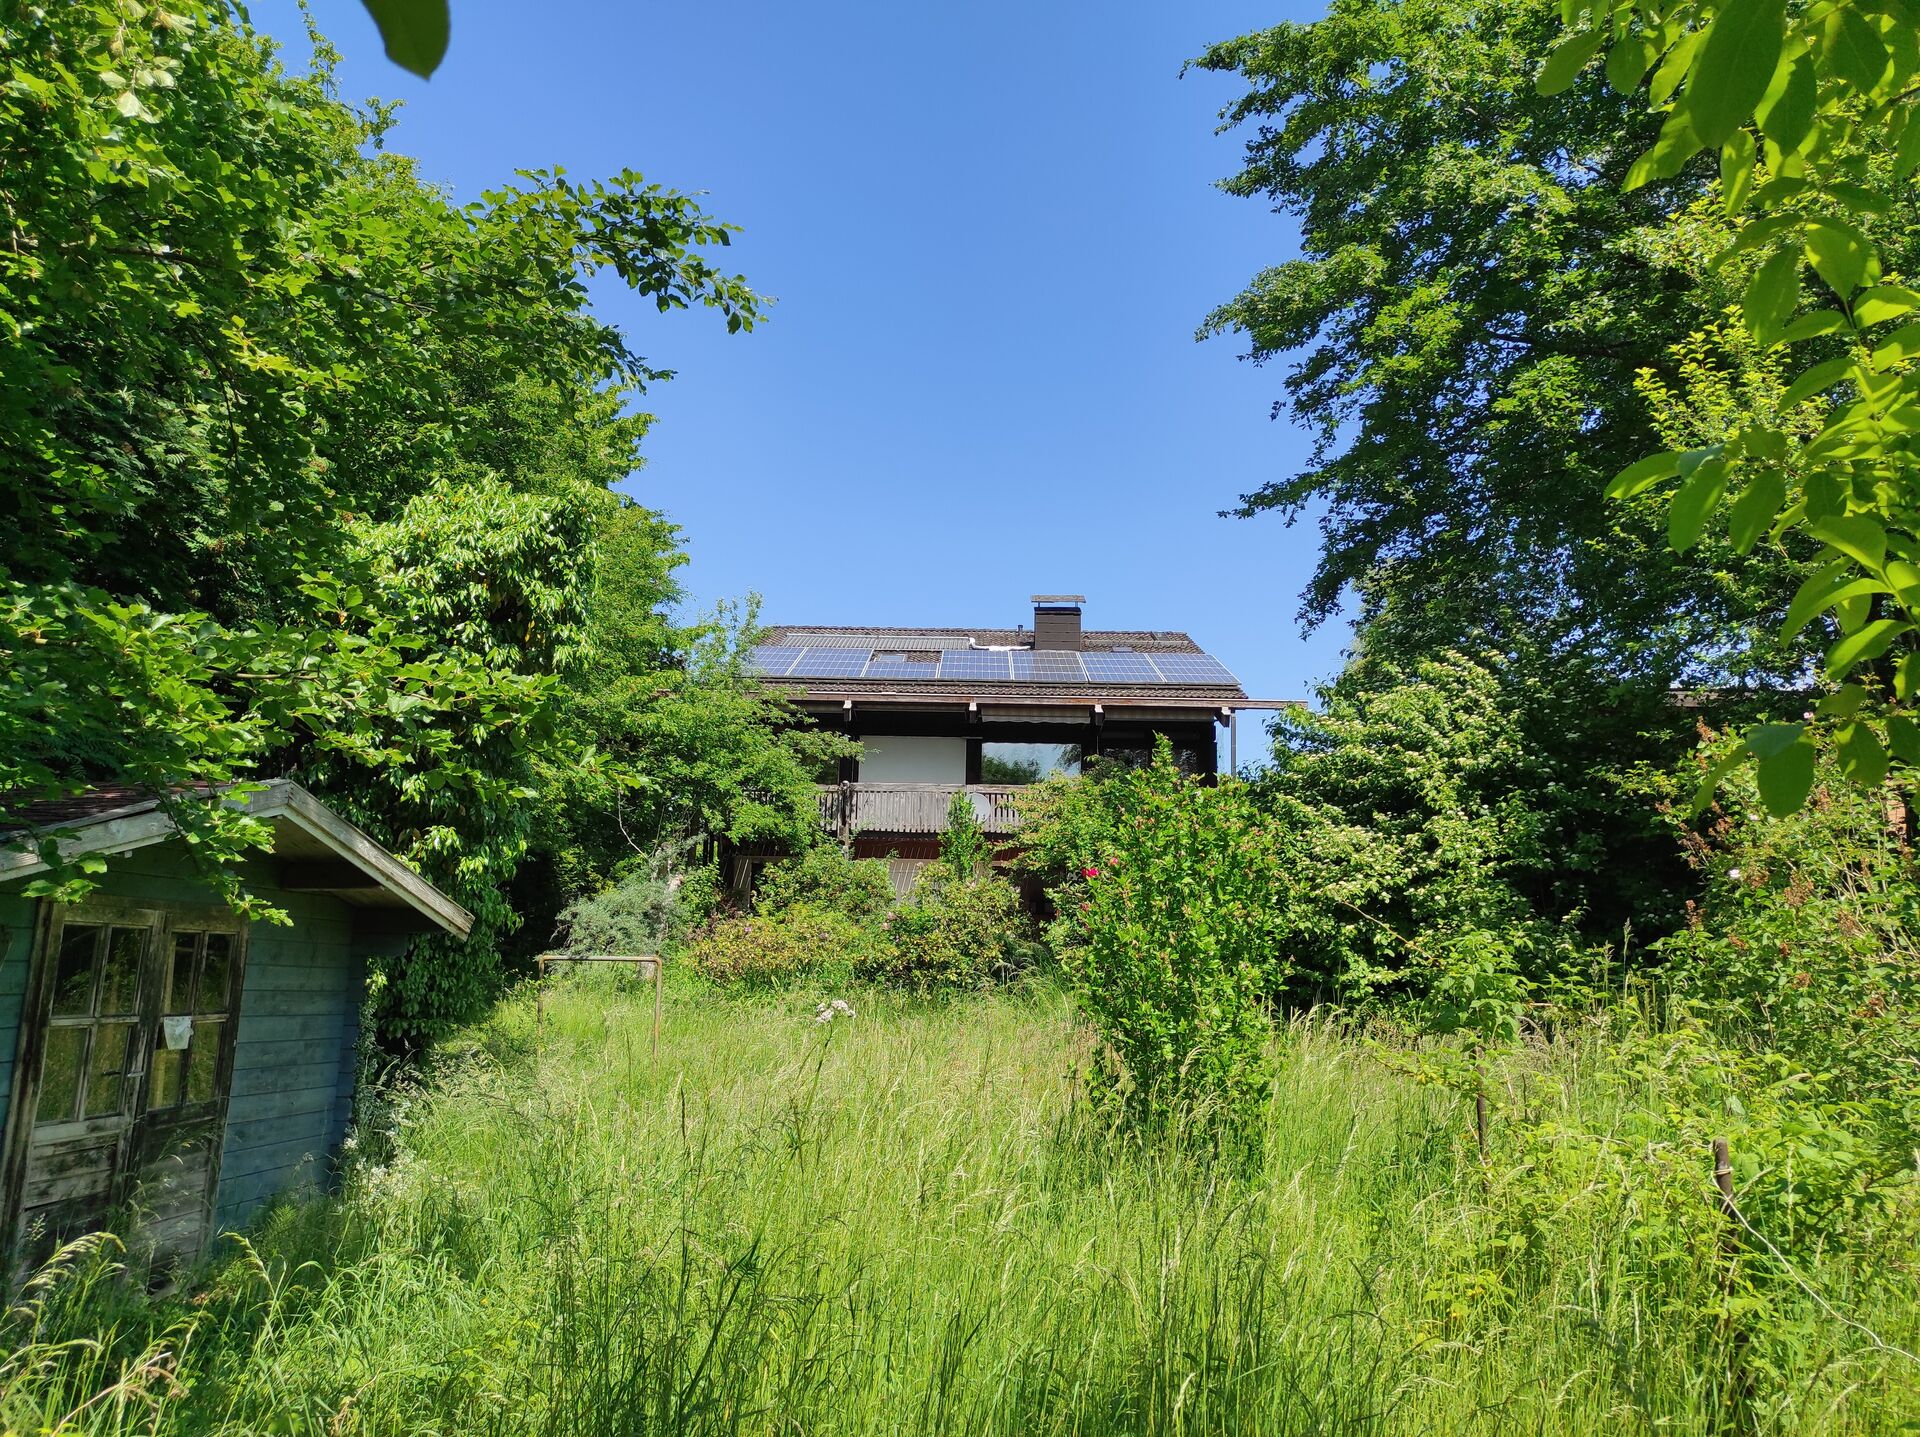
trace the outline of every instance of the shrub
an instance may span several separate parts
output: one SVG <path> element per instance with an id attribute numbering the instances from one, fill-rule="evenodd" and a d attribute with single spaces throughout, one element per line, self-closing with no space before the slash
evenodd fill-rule
<path id="1" fill-rule="evenodd" d="M 563 949 L 571 953 L 641 954 L 658 952 L 684 936 L 692 925 L 692 917 L 681 902 L 681 881 L 641 871 L 630 873 L 602 892 L 572 901 L 558 915 Z"/>
<path id="2" fill-rule="evenodd" d="M 1014 976 L 1031 955 L 1023 944 L 1024 924 L 1012 886 L 991 873 L 958 878 L 942 863 L 922 869 L 910 901 L 887 916 L 885 941 L 856 966 L 857 977 L 918 992 L 979 989 Z"/>
<path id="3" fill-rule="evenodd" d="M 836 844 L 822 843 L 809 848 L 792 860 L 771 866 L 764 876 L 756 900 L 757 910 L 771 916 L 799 906 L 841 915 L 863 926 L 877 922 L 890 906 L 894 897 L 885 861 L 876 859 L 852 860 Z"/>
<path id="4" fill-rule="evenodd" d="M 987 866 L 990 856 L 989 842 L 975 811 L 972 796 L 964 792 L 956 792 L 951 798 L 946 816 L 946 828 L 942 835 L 940 846 L 941 860 L 954 879 L 971 879 Z"/>
<path id="5" fill-rule="evenodd" d="M 719 985 L 763 989 L 815 984 L 837 986 L 851 976 L 855 965 L 874 947 L 873 935 L 843 915 L 796 904 L 776 916 L 750 915 L 724 917 L 687 947 L 681 962 L 698 975 Z"/>
<path id="6" fill-rule="evenodd" d="M 1295 922 L 1295 865 L 1288 861 L 1283 832 L 1258 808 L 1246 786 L 1233 780 L 1212 788 L 1179 773 L 1163 738 L 1149 768 L 1107 776 L 1105 796 L 1117 821 L 1109 826 L 1102 858 L 1085 869 L 1084 944 L 1061 955 L 1062 967 L 1103 1041 L 1096 1057 L 1096 1090 L 1138 1125 L 1158 1127 L 1174 1116 L 1216 1135 L 1255 1131 L 1269 1080 L 1267 997 L 1285 983 Z"/>

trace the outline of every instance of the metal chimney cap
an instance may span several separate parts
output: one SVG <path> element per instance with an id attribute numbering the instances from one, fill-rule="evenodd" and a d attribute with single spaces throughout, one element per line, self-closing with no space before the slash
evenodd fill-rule
<path id="1" fill-rule="evenodd" d="M 1031 596 L 1030 602 L 1039 605 L 1070 605 L 1077 606 L 1086 603 L 1085 595 L 1058 595 L 1036 594 Z"/>

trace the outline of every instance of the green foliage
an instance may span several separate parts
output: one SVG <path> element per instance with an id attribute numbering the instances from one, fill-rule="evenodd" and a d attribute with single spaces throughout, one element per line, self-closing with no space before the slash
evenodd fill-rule
<path id="1" fill-rule="evenodd" d="M 462 207 L 381 146 L 388 112 L 341 104 L 324 41 L 309 76 L 290 75 L 238 11 L 197 0 L 157 9 L 94 1 L 14 9 L 0 33 L 0 194 L 12 238 L 0 252 L 0 359 L 10 401 L 0 408 L 0 502 L 11 519 L 8 572 L 0 586 L 0 791 L 9 805 L 112 780 L 167 794 L 213 879 L 244 907 L 233 861 L 263 836 L 211 792 L 261 773 L 301 778 L 478 915 L 472 943 L 426 942 L 384 974 L 388 1031 L 416 1041 L 490 996 L 496 943 L 515 921 L 505 888 L 534 837 L 536 773 L 558 748 L 583 749 L 557 709 L 598 639 L 588 615 L 601 537 L 648 420 L 628 407 L 638 389 L 663 375 L 587 311 L 587 280 L 604 269 L 663 309 L 711 305 L 733 330 L 751 326 L 760 301 L 703 256 L 731 238 L 690 200 L 626 172 L 600 183 L 535 171 Z M 71 895 L 94 875 L 62 867 L 44 885 Z"/>
<path id="2" fill-rule="evenodd" d="M 1668 221 L 1700 188 L 1699 168 L 1628 194 L 1620 184 L 1658 127 L 1638 101 L 1593 82 L 1543 97 L 1534 75 L 1560 21 L 1556 0 L 1333 0 L 1319 20 L 1281 24 L 1213 47 L 1196 63 L 1245 81 L 1224 119 L 1246 135 L 1243 167 L 1222 188 L 1269 204 L 1299 228 L 1299 255 L 1272 265 L 1208 319 L 1202 333 L 1243 335 L 1252 359 L 1287 364 L 1283 406 L 1319 439 L 1312 461 L 1291 477 L 1254 477 L 1240 511 L 1312 518 L 1325 537 L 1301 612 L 1312 623 L 1357 611 L 1367 657 L 1403 663 L 1454 647 L 1534 645 L 1548 683 L 1561 657 L 1657 693 L 1681 676 L 1742 664 L 1759 593 L 1789 593 L 1793 580 L 1726 564 L 1732 550 L 1719 541 L 1683 557 L 1667 548 L 1662 515 L 1607 504 L 1603 481 L 1653 442 L 1632 378 L 1739 296 L 1736 282 L 1706 265 L 1720 243 Z"/>
<path id="3" fill-rule="evenodd" d="M 1746 279 L 1740 315 L 1763 367 L 1797 371 L 1767 412 L 1726 416 L 1698 445 L 1643 458 L 1619 472 L 1609 492 L 1626 499 L 1672 481 L 1670 538 L 1676 551 L 1692 548 L 1723 505 L 1736 550 L 1749 553 L 1762 539 L 1803 559 L 1802 580 L 1779 626 L 1786 640 L 1813 626 L 1824 652 L 1823 677 L 1839 689 L 1803 720 L 1756 727 L 1701 784 L 1700 804 L 1736 763 L 1756 762 L 1761 800 L 1777 815 L 1800 808 L 1813 788 L 1816 748 L 1832 753 L 1850 780 L 1877 789 L 1892 762 L 1920 764 L 1920 729 L 1906 709 L 1920 691 L 1920 506 L 1914 499 L 1920 422 L 1916 292 L 1897 281 L 1911 246 L 1911 173 L 1920 162 L 1920 133 L 1913 116 L 1920 59 L 1913 14 L 1901 3 L 1846 1 L 1792 9 L 1762 0 L 1691 0 L 1681 6 L 1636 2 L 1604 11 L 1569 3 L 1565 17 L 1583 52 L 1630 56 L 1615 83 L 1628 92 L 1658 63 L 1644 102 L 1661 121 L 1659 134 L 1623 179 L 1627 190 L 1673 175 L 1703 151 L 1718 151 L 1717 193 L 1729 225 L 1714 266 Z"/>
<path id="4" fill-rule="evenodd" d="M 835 913 L 863 926 L 876 925 L 892 904 L 893 893 L 885 861 L 877 859 L 855 860 L 836 844 L 819 841 L 803 850 L 797 857 L 768 867 L 756 895 L 756 910 L 771 917 L 797 906 Z"/>
<path id="5" fill-rule="evenodd" d="M 801 986 L 823 990 L 844 986 L 876 949 L 872 932 L 842 914 L 797 904 L 784 909 L 778 916 L 744 915 L 723 917 L 686 947 L 681 964 L 705 980 L 726 987 L 765 989 Z"/>
<path id="6" fill-rule="evenodd" d="M 423 78 L 430 78 L 444 57 L 450 36 L 449 0 L 361 0 L 380 31 L 387 56 L 394 63 Z"/>
<path id="7" fill-rule="evenodd" d="M 1017 976 L 1020 961 L 1026 956 L 1021 940 L 1025 927 L 1012 886 L 996 874 L 971 871 L 959 877 L 943 863 L 923 867 L 909 900 L 884 917 L 884 942 L 856 963 L 856 975 L 863 980 L 918 993 L 976 991 Z"/>
<path id="8" fill-rule="evenodd" d="M 1099 1038 L 1094 1074 L 1100 1093 L 1132 1122 L 1151 1131 L 1174 1121 L 1222 1136 L 1249 1137 L 1270 1083 L 1268 1001 L 1289 979 L 1295 906 L 1300 900 L 1283 834 L 1245 786 L 1233 780 L 1212 788 L 1179 772 L 1164 737 L 1149 767 L 1107 775 L 1104 800 L 1115 817 L 1095 862 L 1088 865 L 1082 944 L 1062 953 L 1062 968 Z"/>
<path id="9" fill-rule="evenodd" d="M 706 915 L 699 911 L 701 895 L 696 881 L 692 905 L 683 904 L 684 877 L 637 868 L 603 891 L 573 900 L 559 914 L 564 951 L 574 954 L 629 955 L 659 954 L 683 939 Z"/>
<path id="10" fill-rule="evenodd" d="M 940 838 L 940 857 L 952 877 L 959 880 L 972 878 L 985 868 L 991 856 L 990 845 L 975 810 L 973 796 L 964 792 L 956 792 L 951 798 L 946 814 L 945 828 Z"/>

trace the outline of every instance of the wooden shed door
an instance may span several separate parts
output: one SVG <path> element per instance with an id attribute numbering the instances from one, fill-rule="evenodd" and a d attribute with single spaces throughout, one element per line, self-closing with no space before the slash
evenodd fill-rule
<path id="1" fill-rule="evenodd" d="M 141 1113 L 134 1126 L 127 1202 L 133 1215 L 133 1241 L 156 1261 L 191 1260 L 199 1254 L 209 1234 L 230 1090 L 233 1036 L 244 957 L 245 929 L 228 914 L 173 918 L 167 927 L 159 965 L 158 1010 L 150 1030 L 150 1060 Z"/>
<path id="2" fill-rule="evenodd" d="M 104 1225 L 116 1208 L 127 1209 L 130 1247 L 161 1260 L 197 1256 L 209 1228 L 230 1084 L 233 1032 L 244 959 L 245 926 L 227 912 L 136 907 L 108 900 L 49 907 L 23 1034 L 8 1172 L 16 1188 L 14 1238 L 26 1240 L 25 1257 L 37 1260 L 59 1242 Z"/>
<path id="3" fill-rule="evenodd" d="M 153 961 L 163 925 L 158 910 L 91 904 L 84 908 L 52 907 L 42 931 L 42 946 L 23 1028 L 22 1059 L 17 1071 L 24 1088 L 15 1104 L 10 1140 L 17 1146 L 9 1169 L 18 1185 L 16 1233 L 32 1238 L 28 1256 L 39 1257 L 57 1243 L 98 1226 L 120 1193 L 145 1069 L 147 1031 L 141 1017 L 152 998 Z"/>

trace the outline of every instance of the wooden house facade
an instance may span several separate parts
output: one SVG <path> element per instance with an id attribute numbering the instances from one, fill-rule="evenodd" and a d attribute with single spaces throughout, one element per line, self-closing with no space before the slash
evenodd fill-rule
<path id="1" fill-rule="evenodd" d="M 110 858 L 96 893 L 73 905 L 26 897 L 21 890 L 45 867 L 30 845 L 0 849 L 0 1241 L 12 1262 L 34 1260 L 57 1242 L 112 1222 L 141 1258 L 192 1262 L 222 1229 L 236 1228 L 272 1196 L 327 1179 L 350 1120 L 368 961 L 434 929 L 464 937 L 472 915 L 297 785 L 279 781 L 243 800 L 273 833 L 273 850 L 245 862 L 247 889 L 291 917 L 287 925 L 240 919 L 207 886 L 159 801 L 105 790 L 33 815 L 66 851 Z"/>
<path id="2" fill-rule="evenodd" d="M 965 794 L 987 833 L 1013 846 L 1019 818 L 1013 799 L 1020 788 L 1052 775 L 1077 772 L 1091 760 L 1145 762 L 1158 736 L 1166 736 L 1183 768 L 1210 776 L 1220 765 L 1223 734 L 1231 754 L 1237 713 L 1274 704 L 1249 698 L 1235 676 L 1182 631 L 1095 631 L 1084 628 L 1081 595 L 1035 595 L 1031 623 L 1011 628 L 775 626 L 753 654 L 763 680 L 786 690 L 810 721 L 860 741 L 862 752 L 819 790 L 821 823 L 857 856 L 889 859 L 896 889 L 905 892 L 918 868 L 936 856 L 954 794 Z M 747 850 L 732 854 L 731 884 L 743 889 L 771 852 Z"/>

